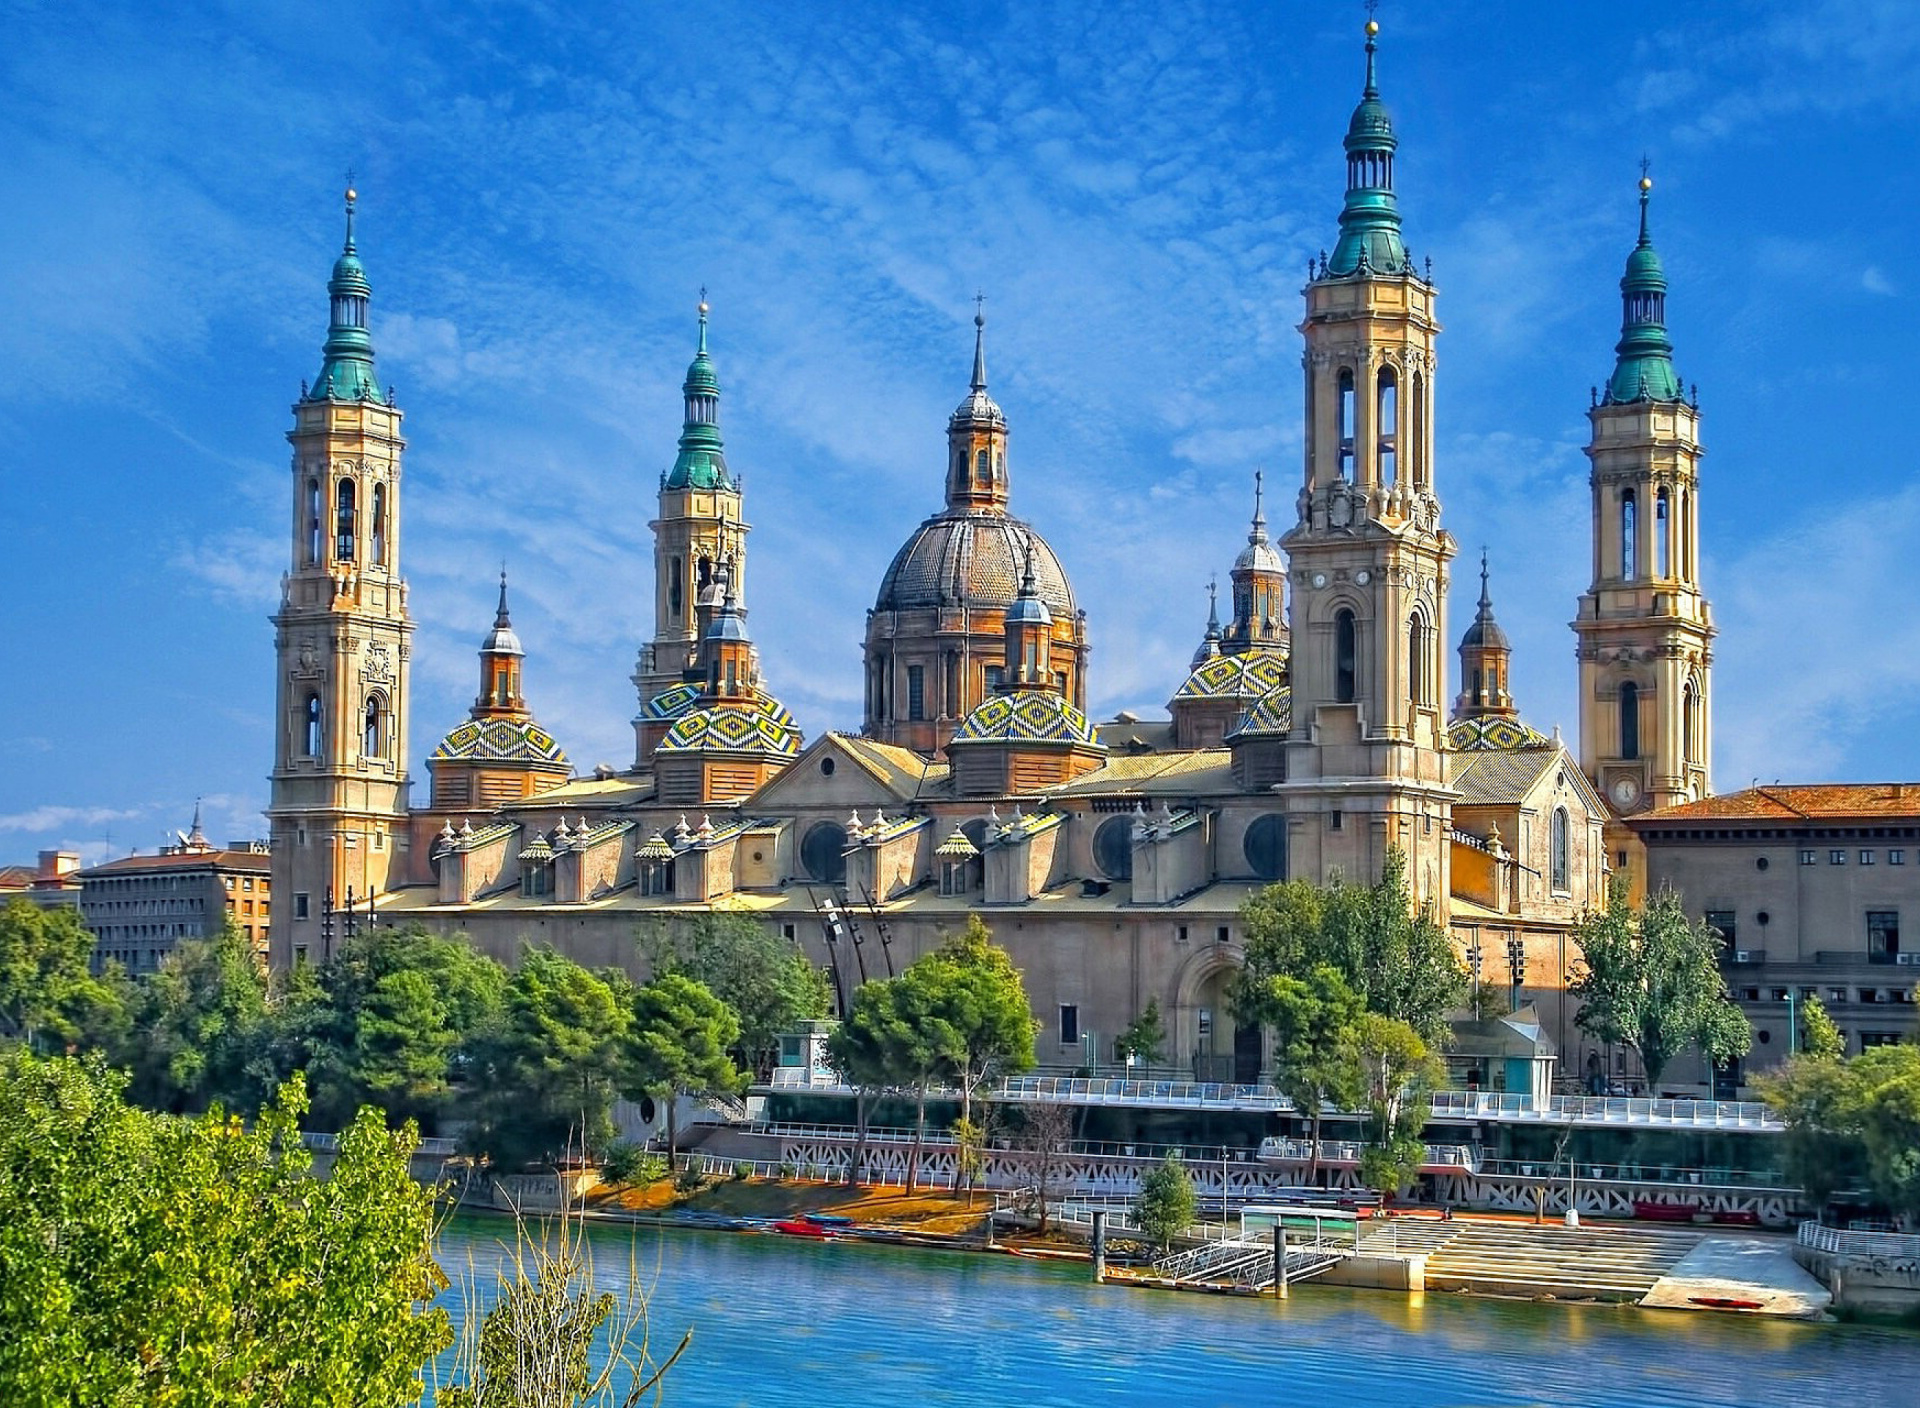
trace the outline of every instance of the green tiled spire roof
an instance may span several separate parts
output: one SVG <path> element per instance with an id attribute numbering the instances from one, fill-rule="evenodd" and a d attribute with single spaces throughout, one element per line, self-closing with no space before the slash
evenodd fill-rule
<path id="1" fill-rule="evenodd" d="M 719 385 L 707 347 L 707 317 L 709 309 L 703 288 L 699 308 L 699 341 L 683 386 L 685 414 L 676 460 L 663 482 L 662 488 L 710 488 L 731 489 L 735 487 L 728 473 L 718 422 Z"/>
<path id="2" fill-rule="evenodd" d="M 1334 251 L 1325 266 L 1325 273 L 1339 278 L 1364 273 L 1404 273 L 1411 269 L 1400 231 L 1400 217 L 1393 189 L 1393 155 L 1398 143 L 1386 108 L 1380 97 L 1376 76 L 1377 23 L 1370 20 L 1366 27 L 1366 80 L 1361 101 L 1354 110 L 1344 142 L 1348 169 L 1348 187 L 1339 221 L 1340 235 Z"/>
<path id="3" fill-rule="evenodd" d="M 330 323 L 320 373 L 306 394 L 309 400 L 363 401 L 380 399 L 380 389 L 373 370 L 374 353 L 367 322 L 371 289 L 355 246 L 353 224 L 357 194 L 350 182 L 346 194 L 346 236 L 343 250 L 336 262 L 328 286 L 330 298 Z"/>
<path id="4" fill-rule="evenodd" d="M 1620 286 L 1623 304 L 1622 336 L 1616 347 L 1617 360 L 1604 400 L 1609 404 L 1651 401 L 1664 402 L 1681 400 L 1681 385 L 1672 363 L 1672 345 L 1664 323 L 1664 306 L 1667 284 L 1662 264 L 1652 244 L 1649 231 L 1649 203 L 1652 181 L 1643 173 L 1640 188 L 1640 224 L 1638 241 L 1628 258 Z"/>

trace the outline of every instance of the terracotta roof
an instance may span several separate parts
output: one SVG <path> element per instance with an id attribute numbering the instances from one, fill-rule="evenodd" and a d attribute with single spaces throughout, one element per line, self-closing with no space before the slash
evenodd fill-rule
<path id="1" fill-rule="evenodd" d="M 216 850 L 170 855 L 134 855 L 80 871 L 81 878 L 122 875 L 127 873 L 192 869 L 214 869 L 248 871 L 264 874 L 271 873 L 271 856 L 262 852 Z"/>
<path id="2" fill-rule="evenodd" d="M 0 890 L 24 889 L 30 886 L 36 878 L 37 872 L 33 866 L 25 865 L 0 866 Z"/>
<path id="3" fill-rule="evenodd" d="M 1632 819 L 1634 824 L 1724 821 L 1790 823 L 1848 818 L 1912 818 L 1920 815 L 1920 783 L 1869 783 L 1853 784 L 1772 785 L 1752 788 L 1663 809 Z"/>

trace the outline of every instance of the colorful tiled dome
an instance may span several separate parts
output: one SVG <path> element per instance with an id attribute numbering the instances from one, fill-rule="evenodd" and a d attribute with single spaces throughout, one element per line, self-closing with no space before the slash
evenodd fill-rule
<path id="1" fill-rule="evenodd" d="M 1243 738 L 1263 738 L 1284 737 L 1292 731 L 1291 687 L 1283 685 L 1262 697 L 1225 735 L 1225 741 L 1230 743 Z"/>
<path id="2" fill-rule="evenodd" d="M 1289 684 L 1288 654 L 1284 651 L 1262 648 L 1208 659 L 1192 672 L 1176 693 L 1173 699 L 1224 698 L 1242 697 L 1257 700 Z"/>
<path id="3" fill-rule="evenodd" d="M 761 693 L 750 702 L 720 705 L 688 712 L 679 717 L 657 748 L 657 754 L 705 751 L 748 752 L 791 758 L 800 752 L 801 732 L 790 714 L 780 702 Z"/>
<path id="4" fill-rule="evenodd" d="M 533 722 L 495 718 L 465 722 L 449 733 L 430 756 L 433 761 L 536 762 L 566 765 L 567 759 L 554 738 Z"/>
<path id="5" fill-rule="evenodd" d="M 1102 747 L 1090 722 L 1083 713 L 1051 690 L 1027 690 L 988 699 L 969 714 L 951 740 L 951 744 L 998 742 L 1054 742 Z"/>
<path id="6" fill-rule="evenodd" d="M 660 721 L 676 720 L 692 710 L 700 695 L 700 689 L 697 685 L 682 683 L 673 686 L 651 697 L 643 707 L 643 716 L 648 719 Z"/>
<path id="7" fill-rule="evenodd" d="M 1471 717 L 1456 720 L 1448 726 L 1448 738 L 1455 751 L 1505 751 L 1553 747 L 1552 740 L 1517 720 L 1500 717 Z"/>

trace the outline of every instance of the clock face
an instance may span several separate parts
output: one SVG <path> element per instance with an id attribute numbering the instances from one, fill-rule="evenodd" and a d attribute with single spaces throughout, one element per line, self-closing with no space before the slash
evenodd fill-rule
<path id="1" fill-rule="evenodd" d="M 1622 809 L 1630 807 L 1639 799 L 1639 785 L 1632 777 L 1622 777 L 1615 782 L 1611 789 L 1612 798 Z"/>
<path id="2" fill-rule="evenodd" d="M 1324 588 L 1327 583 L 1327 576 L 1323 573 L 1314 573 L 1312 579 L 1313 585 L 1317 588 Z"/>

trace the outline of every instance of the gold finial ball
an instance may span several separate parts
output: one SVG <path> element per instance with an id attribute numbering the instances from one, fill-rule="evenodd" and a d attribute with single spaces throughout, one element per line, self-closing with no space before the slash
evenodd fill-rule
<path id="1" fill-rule="evenodd" d="M 703 299 L 698 306 L 698 312 L 704 316 L 709 312 L 709 305 Z"/>
<path id="2" fill-rule="evenodd" d="M 1652 189 L 1653 183 L 1650 177 L 1643 176 L 1639 184 L 1641 191 L 1646 192 Z"/>
<path id="3" fill-rule="evenodd" d="M 1379 24 L 1375 21 L 1370 19 L 1366 24 L 1365 29 L 1366 34 L 1370 37 L 1375 37 L 1379 32 Z"/>
<path id="4" fill-rule="evenodd" d="M 345 199 L 350 202 L 357 200 L 357 192 L 353 187 L 349 186 L 345 192 Z"/>

